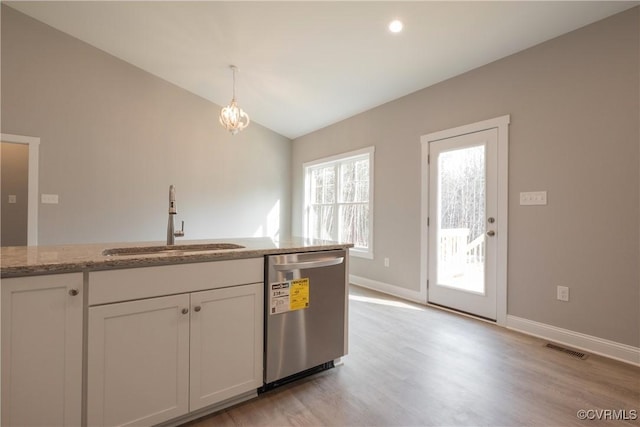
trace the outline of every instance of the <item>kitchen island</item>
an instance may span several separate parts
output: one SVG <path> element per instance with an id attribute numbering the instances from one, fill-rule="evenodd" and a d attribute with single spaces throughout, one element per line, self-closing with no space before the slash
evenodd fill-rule
<path id="1" fill-rule="evenodd" d="M 307 239 L 299 237 L 294 237 L 289 239 L 278 241 L 268 238 L 241 238 L 181 241 L 177 246 L 229 243 L 242 246 L 242 248 L 192 252 L 184 251 L 136 255 L 103 255 L 104 251 L 115 248 L 137 248 L 163 245 L 163 242 L 136 242 L 65 245 L 2 247 L 0 251 L 0 278 L 102 270 L 212 261 L 262 257 L 266 255 L 330 250 L 348 248 L 354 245 L 323 240 Z"/>
<path id="2" fill-rule="evenodd" d="M 277 242 L 267 238 L 184 241 L 169 249 L 158 242 L 20 247 L 3 247 L 1 253 L 2 301 L 2 425 L 54 424 L 59 425 L 175 425 L 254 397 L 263 383 L 265 257 L 270 255 L 323 252 L 352 247 L 348 244 L 297 238 Z M 346 321 L 344 347 L 346 354 Z"/>

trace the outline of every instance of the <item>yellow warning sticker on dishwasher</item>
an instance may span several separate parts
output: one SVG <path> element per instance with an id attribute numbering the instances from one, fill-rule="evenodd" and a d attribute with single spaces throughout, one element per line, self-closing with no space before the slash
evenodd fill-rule
<path id="1" fill-rule="evenodd" d="M 269 284 L 270 315 L 274 315 L 307 308 L 309 307 L 309 278 L 304 278 L 295 280 Z"/>
<path id="2" fill-rule="evenodd" d="M 291 282 L 290 297 L 290 302 L 289 306 L 290 310 L 297 310 L 307 308 L 309 307 L 309 278 L 303 278 Z"/>

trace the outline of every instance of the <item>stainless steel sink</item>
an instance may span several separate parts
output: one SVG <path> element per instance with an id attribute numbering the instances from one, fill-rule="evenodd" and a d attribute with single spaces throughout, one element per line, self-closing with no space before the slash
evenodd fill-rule
<path id="1" fill-rule="evenodd" d="M 179 253 L 189 253 L 211 251 L 219 251 L 245 248 L 245 246 L 229 243 L 211 243 L 209 244 L 196 244 L 174 245 L 153 246 L 135 247 L 126 247 L 105 249 L 101 254 L 105 256 L 121 256 L 144 255 L 156 254 Z"/>

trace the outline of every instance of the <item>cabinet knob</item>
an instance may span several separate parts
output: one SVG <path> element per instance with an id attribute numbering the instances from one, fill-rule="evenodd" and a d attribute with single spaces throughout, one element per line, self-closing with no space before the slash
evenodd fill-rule
<path id="1" fill-rule="evenodd" d="M 77 296 L 79 293 L 80 292 L 76 289 L 70 289 L 68 293 L 69 293 L 70 296 Z"/>
<path id="2" fill-rule="evenodd" d="M 181 312 L 183 313 L 181 314 L 186 314 L 190 311 L 189 310 L 188 308 L 183 308 Z"/>
<path id="3" fill-rule="evenodd" d="M 201 306 L 195 306 L 194 309 L 195 312 L 200 312 L 201 310 Z"/>

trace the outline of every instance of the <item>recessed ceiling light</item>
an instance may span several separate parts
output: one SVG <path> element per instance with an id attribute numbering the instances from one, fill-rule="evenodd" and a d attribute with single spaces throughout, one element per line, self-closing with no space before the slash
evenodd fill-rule
<path id="1" fill-rule="evenodd" d="M 398 33 L 402 31 L 403 27 L 403 23 L 399 20 L 394 20 L 390 22 L 388 26 L 389 30 L 393 33 Z"/>

